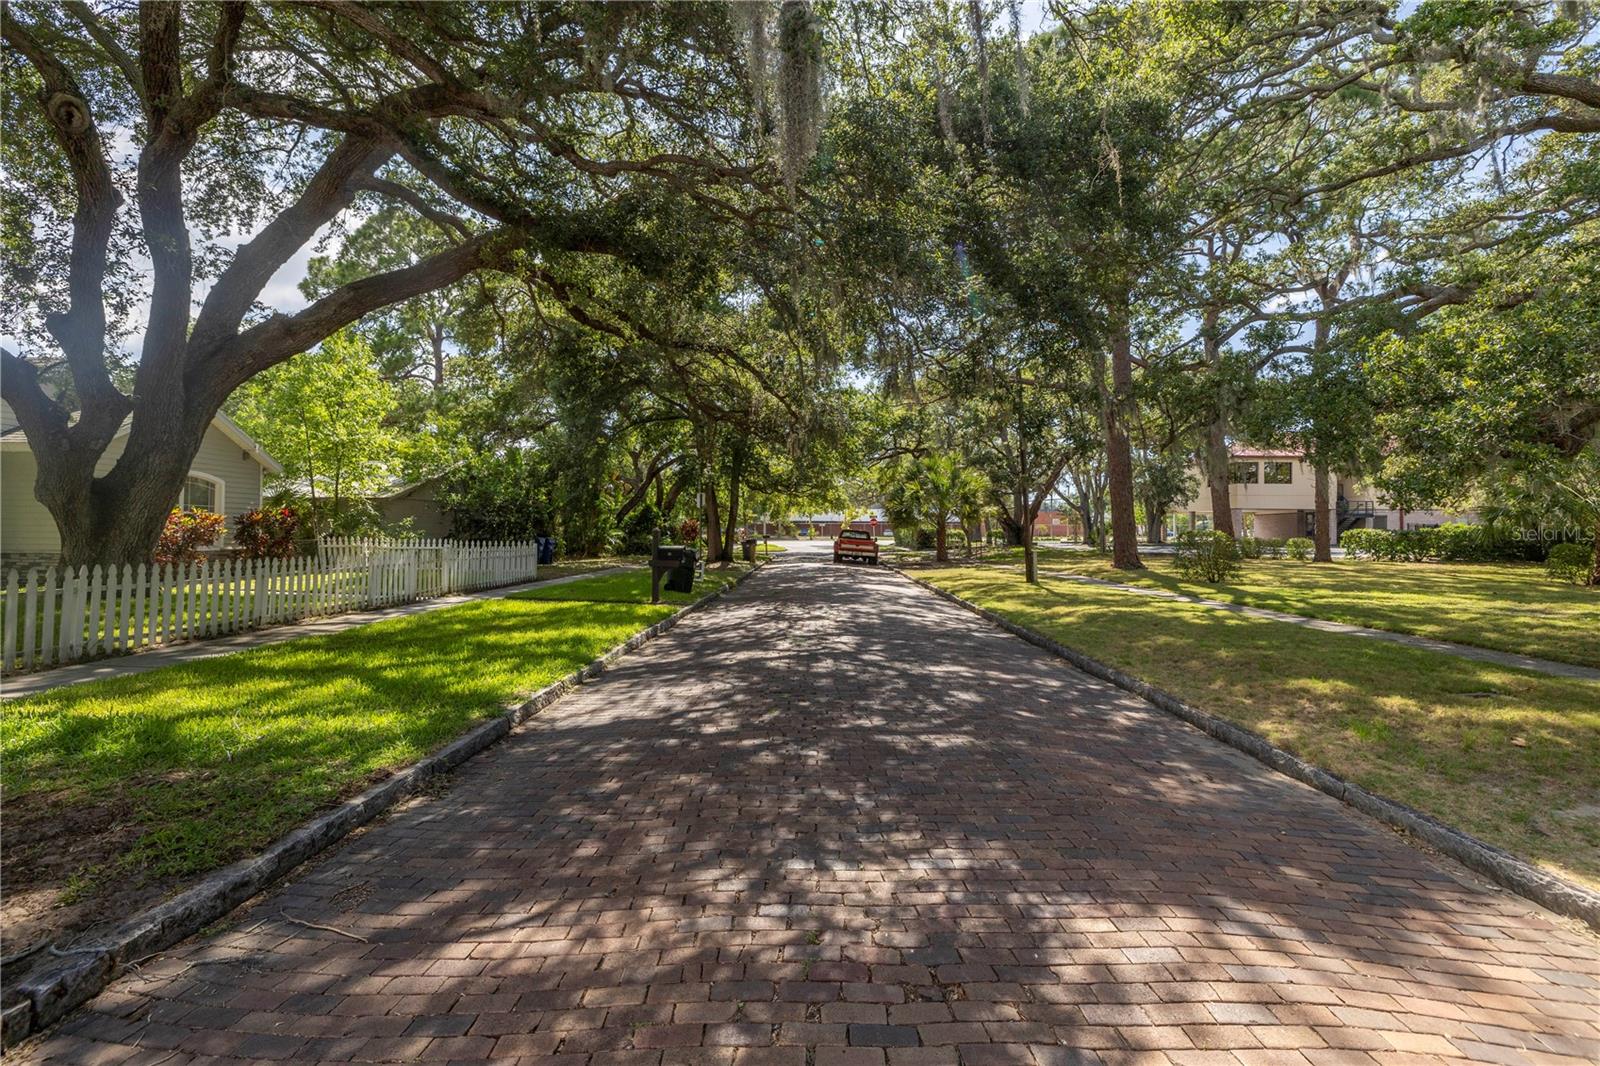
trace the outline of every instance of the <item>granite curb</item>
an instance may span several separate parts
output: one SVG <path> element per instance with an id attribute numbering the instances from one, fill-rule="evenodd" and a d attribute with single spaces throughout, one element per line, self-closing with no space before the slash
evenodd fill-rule
<path id="1" fill-rule="evenodd" d="M 517 705 L 479 725 L 438 750 L 281 837 L 261 853 L 222 868 L 172 898 L 129 919 L 95 943 L 69 949 L 14 986 L 21 999 L 0 1013 L 0 1046 L 7 1048 L 52 1026 L 101 991 L 126 968 L 199 932 L 297 867 L 406 798 L 428 780 L 458 766 L 507 736 L 514 728 L 585 681 L 600 675 L 611 663 L 671 629 L 678 621 L 719 601 L 767 563 L 763 561 L 737 577 L 732 583 L 686 606 L 613 647 L 593 661 L 542 688 Z"/>
<path id="2" fill-rule="evenodd" d="M 896 568 L 895 573 L 935 594 L 974 613 L 1010 633 L 1065 660 L 1081 670 L 1133 694 L 1275 770 L 1308 785 L 1396 829 L 1403 830 L 1510 891 L 1559 914 L 1579 920 L 1600 933 L 1600 894 L 1541 870 L 1512 855 L 1402 803 L 1378 795 L 1304 761 L 1253 732 L 1193 706 L 1152 685 L 930 583 Z"/>

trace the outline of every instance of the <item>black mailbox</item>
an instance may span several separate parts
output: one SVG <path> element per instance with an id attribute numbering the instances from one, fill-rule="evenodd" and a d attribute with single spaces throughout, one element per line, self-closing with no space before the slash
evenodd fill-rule
<path id="1" fill-rule="evenodd" d="M 652 570 L 665 574 L 667 590 L 677 592 L 692 592 L 697 558 L 697 553 L 693 547 L 682 545 L 658 545 L 655 550 L 652 559 Z"/>
<path id="2" fill-rule="evenodd" d="M 671 545 L 663 544 L 656 547 L 654 552 L 653 563 L 658 566 L 669 569 L 678 565 L 687 557 L 694 557 L 694 548 L 682 545 Z"/>

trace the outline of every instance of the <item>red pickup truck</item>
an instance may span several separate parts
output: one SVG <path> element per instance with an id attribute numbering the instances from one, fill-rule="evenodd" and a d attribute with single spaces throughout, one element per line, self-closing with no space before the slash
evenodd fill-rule
<path id="1" fill-rule="evenodd" d="M 877 565 L 879 557 L 879 546 L 874 536 L 869 531 L 845 528 L 833 542 L 833 561 L 837 563 L 849 558 Z"/>

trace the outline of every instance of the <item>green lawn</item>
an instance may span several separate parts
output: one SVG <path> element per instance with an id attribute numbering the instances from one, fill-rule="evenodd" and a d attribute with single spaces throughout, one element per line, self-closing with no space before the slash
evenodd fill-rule
<path id="1" fill-rule="evenodd" d="M 1028 587 L 1016 572 L 951 568 L 923 571 L 919 576 L 1257 732 L 1309 761 L 1567 876 L 1600 885 L 1600 683 L 1538 675 L 1392 644 L 1310 631 L 1301 627 L 1059 580 Z"/>
<path id="2" fill-rule="evenodd" d="M 1171 556 L 1144 555 L 1147 571 L 1115 571 L 1106 556 L 1067 549 L 1039 549 L 1040 568 L 1171 590 L 1188 594 L 1590 666 L 1600 666 L 1600 590 L 1554 582 L 1535 564 L 1397 563 L 1351 560 L 1314 564 L 1283 559 L 1247 560 L 1240 578 L 1219 586 L 1185 579 L 1175 570 Z M 1010 549 L 1004 561 L 1020 563 L 1020 549 Z"/>
<path id="3" fill-rule="evenodd" d="M 443 744 L 517 699 L 579 667 L 677 608 L 648 604 L 648 573 L 608 576 L 477 602 L 233 655 L 60 689 L 5 704 L 0 711 L 0 775 L 6 806 L 4 869 L 7 925 L 25 917 L 24 930 L 50 926 L 49 916 L 17 915 L 14 900 L 99 901 L 98 912 L 114 910 L 119 894 L 197 874 L 256 851 L 321 808 Z M 735 568 L 697 586 L 696 597 L 722 586 L 742 572 Z M 70 850 L 62 845 L 63 825 L 79 834 Z"/>

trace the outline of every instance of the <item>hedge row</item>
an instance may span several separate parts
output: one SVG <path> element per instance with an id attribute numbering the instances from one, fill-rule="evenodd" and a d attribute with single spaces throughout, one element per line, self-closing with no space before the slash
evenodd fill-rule
<path id="1" fill-rule="evenodd" d="M 1352 556 L 1387 561 L 1415 561 L 1434 560 L 1456 562 L 1524 561 L 1542 559 L 1544 550 L 1538 541 L 1505 537 L 1489 526 L 1454 523 L 1436 527 L 1396 530 L 1352 529 L 1341 534 L 1340 545 Z"/>

